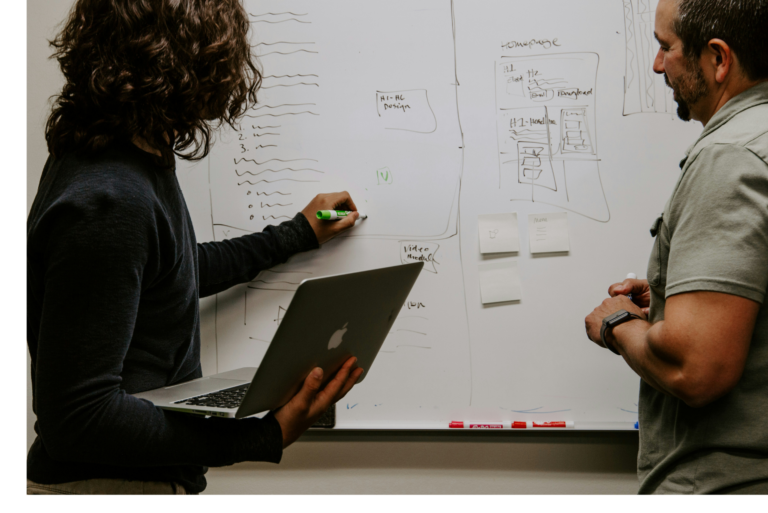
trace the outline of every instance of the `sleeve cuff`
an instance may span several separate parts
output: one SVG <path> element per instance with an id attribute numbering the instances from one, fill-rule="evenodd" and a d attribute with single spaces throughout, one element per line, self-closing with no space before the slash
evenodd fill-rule
<path id="1" fill-rule="evenodd" d="M 283 441 L 282 430 L 279 423 L 271 412 L 261 419 L 255 418 L 239 420 L 233 422 L 240 422 L 246 424 L 244 442 L 244 446 L 241 447 L 236 459 L 239 461 L 262 461 L 274 463 L 280 463 L 283 451 L 282 447 Z"/>
<path id="2" fill-rule="evenodd" d="M 732 280 L 728 279 L 704 278 L 690 278 L 667 285 L 665 293 L 666 297 L 688 292 L 705 291 L 720 292 L 747 298 L 762 304 L 765 298 L 765 292 L 755 287 Z"/>
<path id="3" fill-rule="evenodd" d="M 277 234 L 278 242 L 285 256 L 285 259 L 297 253 L 319 248 L 319 244 L 315 234 L 309 222 L 300 211 L 293 219 L 282 223 L 274 229 Z"/>

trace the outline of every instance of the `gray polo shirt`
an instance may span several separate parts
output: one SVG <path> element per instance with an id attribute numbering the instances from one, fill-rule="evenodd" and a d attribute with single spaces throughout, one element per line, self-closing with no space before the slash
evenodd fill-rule
<path id="1" fill-rule="evenodd" d="M 713 291 L 745 297 L 761 304 L 743 375 L 734 389 L 725 396 L 702 408 L 692 408 L 680 400 L 660 392 L 641 380 L 639 412 L 640 440 L 638 467 L 642 493 L 710 493 L 768 479 L 768 307 L 764 301 L 768 284 L 768 83 L 763 82 L 732 99 L 715 114 L 681 163 L 682 173 L 662 215 L 653 226 L 656 238 L 648 266 L 648 278 L 651 288 L 650 322 L 664 320 L 665 299 L 676 294 L 697 291 Z"/>

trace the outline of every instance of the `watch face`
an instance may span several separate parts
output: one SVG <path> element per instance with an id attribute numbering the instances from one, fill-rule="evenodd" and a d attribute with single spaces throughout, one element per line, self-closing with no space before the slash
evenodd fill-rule
<path id="1" fill-rule="evenodd" d="M 606 318 L 606 323 L 612 326 L 621 323 L 629 314 L 626 310 L 621 310 Z"/>

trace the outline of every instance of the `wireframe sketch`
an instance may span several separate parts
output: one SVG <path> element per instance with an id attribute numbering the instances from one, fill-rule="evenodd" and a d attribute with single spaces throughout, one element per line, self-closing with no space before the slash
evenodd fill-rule
<path id="1" fill-rule="evenodd" d="M 214 224 L 252 232 L 290 218 L 318 193 L 347 189 L 370 218 L 347 237 L 436 238 L 455 235 L 463 150 L 457 107 L 454 47 L 450 3 L 421 0 L 417 3 L 441 12 L 402 17 L 393 12 L 385 16 L 368 4 L 349 0 L 312 2 L 302 0 L 280 1 L 245 2 L 253 27 L 252 44 L 265 72 L 257 106 L 247 112 L 239 129 L 224 132 L 211 154 L 211 198 Z M 356 19 L 352 33 L 341 36 L 336 29 L 340 20 Z M 434 29 L 435 20 L 443 20 L 444 31 Z M 435 38 L 420 37 L 427 32 L 436 34 Z"/>
<path id="2" fill-rule="evenodd" d="M 656 74 L 652 69 L 654 60 L 660 46 L 654 36 L 655 10 L 659 0 L 623 0 L 626 44 L 626 61 L 623 115 L 643 113 L 674 113 L 673 92 L 665 83 L 663 75 Z"/>
<path id="3" fill-rule="evenodd" d="M 349 190 L 359 210 L 369 215 L 354 230 L 322 247 L 322 257 L 313 251 L 295 255 L 287 262 L 259 274 L 252 281 L 216 295 L 216 358 L 218 371 L 259 364 L 283 318 L 300 283 L 306 279 L 424 260 L 424 272 L 389 334 L 375 365 L 381 370 L 366 379 L 366 389 L 349 394 L 362 402 L 339 418 L 340 423 L 358 416 L 387 415 L 407 397 L 415 410 L 424 404 L 467 403 L 471 394 L 471 369 L 467 362 L 469 334 L 454 341 L 451 336 L 468 329 L 464 294 L 454 294 L 463 287 L 458 238 L 458 206 L 463 160 L 463 140 L 459 120 L 452 2 L 441 0 L 391 0 L 385 9 L 372 8 L 371 3 L 352 0 L 245 0 L 253 27 L 252 44 L 263 68 L 263 85 L 258 94 L 258 104 L 248 111 L 240 127 L 224 132 L 209 156 L 209 183 L 213 232 L 216 241 L 238 237 L 290 219 L 318 193 Z M 435 368 L 437 362 L 457 362 L 452 373 L 435 380 L 434 388 L 413 394 L 421 375 L 412 373 L 393 384 L 388 377 L 402 372 L 403 359 L 420 368 Z"/>
<path id="4" fill-rule="evenodd" d="M 610 215 L 600 179 L 595 120 L 596 80 L 599 57 L 594 53 L 562 53 L 521 57 L 504 57 L 496 63 L 497 122 L 500 174 L 500 188 L 511 191 L 511 200 L 538 202 L 555 205 L 601 222 L 608 222 Z"/>

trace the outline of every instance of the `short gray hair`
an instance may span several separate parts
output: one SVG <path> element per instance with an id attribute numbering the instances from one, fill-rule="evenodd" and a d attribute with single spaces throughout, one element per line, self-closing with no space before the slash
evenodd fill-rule
<path id="1" fill-rule="evenodd" d="M 768 0 L 678 0 L 678 17 L 674 24 L 675 31 L 682 41 L 684 54 L 691 60 L 698 59 L 710 40 L 714 38 L 721 39 L 727 43 L 736 55 L 746 77 L 751 80 L 758 80 L 768 78 Z"/>

